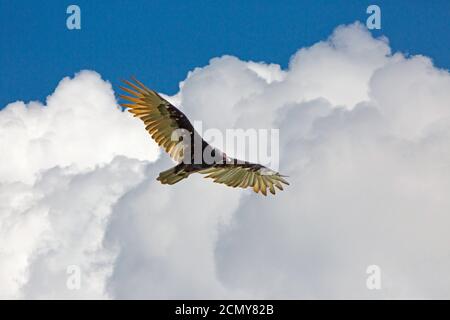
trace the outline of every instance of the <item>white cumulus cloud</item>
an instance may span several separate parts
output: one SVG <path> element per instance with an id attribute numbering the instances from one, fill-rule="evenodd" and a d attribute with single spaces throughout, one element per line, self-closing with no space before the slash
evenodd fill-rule
<path id="1" fill-rule="evenodd" d="M 286 70 L 275 64 L 244 61 L 230 55 L 212 59 L 208 65 L 194 69 L 180 85 L 180 92 L 169 99 L 179 104 L 191 120 L 202 120 L 205 128 L 278 128 L 280 132 L 280 171 L 290 176 L 291 185 L 274 197 L 265 198 L 250 191 L 227 188 L 195 176 L 170 187 L 154 181 L 159 172 L 173 165 L 165 155 L 161 156 L 140 122 L 118 108 L 111 86 L 94 72 L 84 71 L 74 77 L 63 79 L 45 104 L 15 102 L 0 111 L 0 149 L 3 157 L 0 172 L 0 296 L 8 298 L 450 298 L 450 258 L 448 254 L 450 215 L 450 73 L 434 66 L 429 58 L 392 53 L 387 38 L 374 39 L 360 23 L 337 27 L 329 39 L 294 53 Z M 382 290 L 371 291 L 366 288 L 366 267 L 378 264 L 382 273 Z M 71 265 L 80 266 L 81 286 L 79 290 L 69 290 L 67 268 Z"/>

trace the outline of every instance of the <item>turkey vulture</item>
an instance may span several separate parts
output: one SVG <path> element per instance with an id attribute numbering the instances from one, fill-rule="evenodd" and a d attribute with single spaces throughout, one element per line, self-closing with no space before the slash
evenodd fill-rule
<path id="1" fill-rule="evenodd" d="M 122 81 L 127 85 L 119 87 L 130 95 L 118 95 L 130 103 L 120 103 L 130 112 L 143 121 L 147 130 L 155 141 L 179 164 L 168 170 L 161 172 L 157 179 L 163 184 L 174 184 L 194 173 L 206 174 L 206 178 L 211 178 L 217 183 L 221 183 L 233 187 L 239 187 L 243 188 L 252 187 L 255 193 L 261 192 L 265 196 L 268 190 L 275 195 L 275 187 L 283 191 L 282 183 L 289 184 L 280 174 L 262 165 L 239 160 L 227 157 L 225 153 L 211 146 L 201 138 L 185 115 L 178 109 L 154 91 L 148 88 L 134 77 L 132 82 L 126 80 Z M 214 161 L 207 161 L 201 156 L 200 161 L 196 161 L 195 153 L 191 151 L 200 149 L 201 155 L 210 154 Z"/>

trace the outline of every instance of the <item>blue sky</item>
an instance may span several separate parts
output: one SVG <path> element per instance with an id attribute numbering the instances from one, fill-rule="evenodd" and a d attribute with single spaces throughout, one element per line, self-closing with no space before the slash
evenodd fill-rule
<path id="1" fill-rule="evenodd" d="M 300 47 L 307 46 L 327 37 L 337 25 L 367 20 L 366 7 L 371 4 L 378 4 L 382 11 L 382 30 L 373 32 L 377 36 L 384 33 L 389 39 L 393 49 L 411 54 L 423 54 L 431 57 L 437 66 L 450 69 L 450 1 L 444 0 L 423 1 L 419 0 L 397 1 L 327 1 L 323 0 L 267 1 L 162 1 L 124 0 L 102 1 L 44 1 L 0 0 L 0 71 L 0 108 L 13 101 L 45 100 L 62 78 L 83 69 L 93 69 L 115 85 L 123 78 L 135 75 L 157 90 L 170 94 L 177 93 L 179 82 L 185 78 L 188 71 L 196 67 L 205 65 L 213 57 L 230 54 L 246 60 L 273 62 L 286 67 L 290 56 Z M 66 7 L 71 4 L 77 4 L 81 9 L 82 29 L 69 31 L 66 27 Z"/>

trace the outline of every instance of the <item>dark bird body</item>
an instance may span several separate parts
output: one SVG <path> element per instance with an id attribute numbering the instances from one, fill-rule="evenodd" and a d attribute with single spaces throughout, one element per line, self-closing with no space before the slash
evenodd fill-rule
<path id="1" fill-rule="evenodd" d="M 131 102 L 120 104 L 143 121 L 152 137 L 173 159 L 180 163 L 176 166 L 160 173 L 157 179 L 164 184 L 174 184 L 194 173 L 206 174 L 206 178 L 212 178 L 215 182 L 225 184 L 232 187 L 239 187 L 243 188 L 252 187 L 256 193 L 260 192 L 266 196 L 268 190 L 275 195 L 275 187 L 283 191 L 282 183 L 289 184 L 279 173 L 273 171 L 262 165 L 231 158 L 220 150 L 211 146 L 199 135 L 185 115 L 178 109 L 154 91 L 148 88 L 134 78 L 134 82 L 124 81 L 129 87 L 120 87 L 132 96 L 120 95 L 120 97 Z"/>

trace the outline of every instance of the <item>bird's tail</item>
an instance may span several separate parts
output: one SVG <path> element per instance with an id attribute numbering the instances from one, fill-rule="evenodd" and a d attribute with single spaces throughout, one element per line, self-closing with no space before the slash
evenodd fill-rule
<path id="1" fill-rule="evenodd" d="M 157 179 L 159 181 L 163 184 L 167 184 L 171 185 L 176 183 L 183 179 L 187 178 L 192 172 L 190 172 L 186 171 L 186 165 L 182 164 L 181 164 L 160 173 Z"/>

